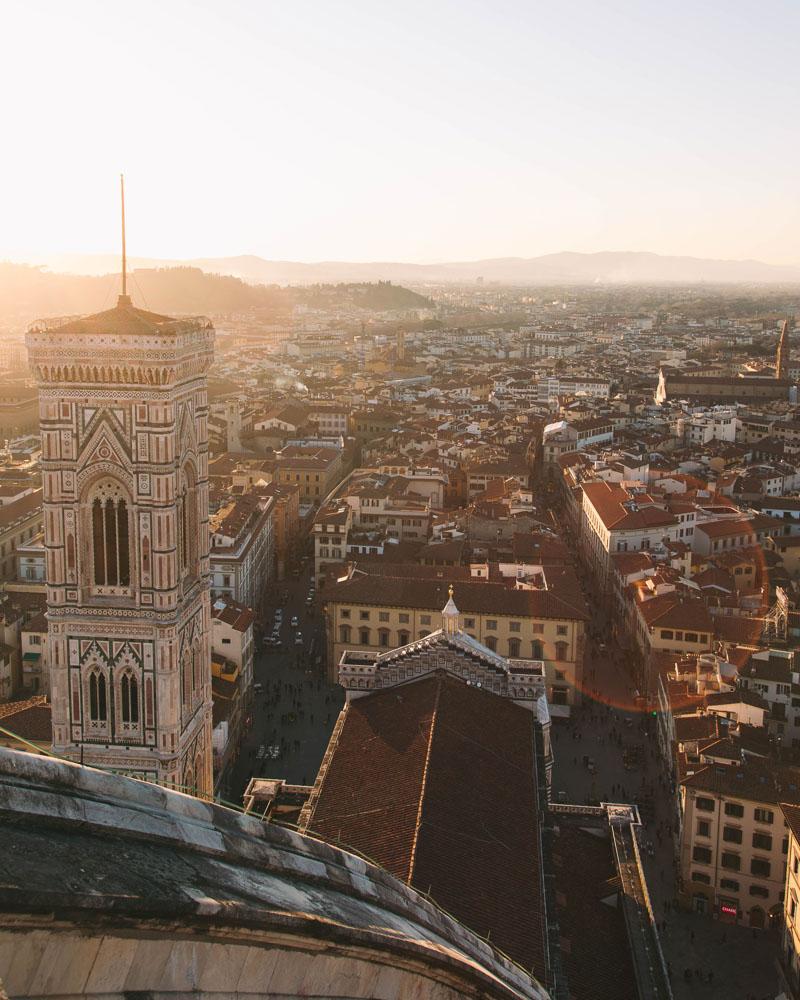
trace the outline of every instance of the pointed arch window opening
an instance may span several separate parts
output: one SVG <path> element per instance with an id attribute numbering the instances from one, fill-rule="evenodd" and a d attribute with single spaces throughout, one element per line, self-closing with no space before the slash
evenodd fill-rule
<path id="1" fill-rule="evenodd" d="M 89 681 L 90 707 L 90 720 L 94 722 L 105 722 L 107 719 L 107 702 L 106 681 L 104 675 L 95 670 L 90 676 Z"/>
<path id="2" fill-rule="evenodd" d="M 139 685 L 136 677 L 126 672 L 122 677 L 120 685 L 121 719 L 124 728 L 138 728 L 140 715 L 139 706 Z"/>
<path id="3" fill-rule="evenodd" d="M 180 576 L 196 577 L 198 573 L 198 536 L 199 527 L 197 515 L 197 492 L 196 479 L 191 463 L 187 462 L 182 470 L 177 498 L 177 514 L 178 552 Z"/>
<path id="4" fill-rule="evenodd" d="M 126 588 L 130 586 L 130 552 L 129 509 L 127 501 L 115 483 L 106 483 L 99 487 L 91 503 L 91 521 L 93 552 L 93 582 L 96 587 Z"/>
<path id="5" fill-rule="evenodd" d="M 199 796 L 203 796 L 205 792 L 204 783 L 204 771 L 202 754 L 198 752 L 195 757 L 194 775 L 195 779 L 195 794 Z"/>
<path id="6" fill-rule="evenodd" d="M 187 715 L 190 710 L 192 702 L 193 661 L 191 652 L 188 648 L 183 655 L 183 675 L 182 679 L 183 697 L 183 704 L 184 714 Z"/>
<path id="7" fill-rule="evenodd" d="M 181 569 L 183 574 L 187 574 L 189 567 L 189 556 L 188 552 L 189 544 L 189 539 L 187 527 L 187 496 L 185 490 L 180 495 L 178 499 L 178 519 L 179 549 L 181 557 Z"/>
<path id="8" fill-rule="evenodd" d="M 202 693 L 203 683 L 202 673 L 203 659 L 201 652 L 201 645 L 195 644 L 193 651 L 193 692 L 196 699 Z"/>
<path id="9" fill-rule="evenodd" d="M 94 668 L 89 674 L 87 681 L 89 709 L 88 718 L 88 728 L 95 733 L 106 734 L 108 725 L 108 693 L 106 676 L 100 669 Z"/>

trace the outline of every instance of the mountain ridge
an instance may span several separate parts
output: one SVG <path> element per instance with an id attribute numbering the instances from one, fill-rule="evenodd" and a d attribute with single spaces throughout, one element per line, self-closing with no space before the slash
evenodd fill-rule
<path id="1" fill-rule="evenodd" d="M 201 257 L 185 260 L 146 258 L 129 258 L 131 267 L 196 267 L 208 273 L 233 276 L 252 284 L 282 285 L 377 281 L 423 284 L 475 282 L 479 278 L 495 283 L 517 285 L 533 284 L 786 283 L 800 283 L 800 266 L 770 264 L 754 259 L 728 259 L 659 254 L 651 251 L 601 251 L 594 253 L 564 251 L 533 257 L 503 257 L 433 263 L 332 261 L 304 262 L 266 259 L 254 254 L 243 254 L 225 257 Z M 64 272 L 83 274 L 98 274 L 114 270 L 116 258 L 110 255 L 67 255 L 31 261 Z"/>
<path id="2" fill-rule="evenodd" d="M 394 283 L 339 283 L 335 286 L 319 284 L 285 287 L 248 283 L 234 276 L 206 272 L 199 268 L 182 265 L 174 268 L 129 268 L 129 289 L 135 302 L 147 309 L 171 315 L 193 313 L 214 315 L 253 311 L 290 315 L 295 305 L 329 308 L 347 307 L 381 311 L 426 309 L 433 305 L 427 297 Z M 112 306 L 120 289 L 120 272 L 92 275 L 48 271 L 40 267 L 0 262 L 0 321 L 23 325 L 38 318 L 95 313 Z"/>

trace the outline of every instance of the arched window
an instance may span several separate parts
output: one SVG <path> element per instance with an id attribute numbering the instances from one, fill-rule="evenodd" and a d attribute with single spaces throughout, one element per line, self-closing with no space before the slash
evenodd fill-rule
<path id="1" fill-rule="evenodd" d="M 496 636 L 491 635 L 486 637 L 485 645 L 492 651 L 496 651 L 497 647 L 497 640 Z"/>
<path id="2" fill-rule="evenodd" d="M 201 691 L 203 680 L 203 658 L 201 654 L 201 648 L 199 644 L 195 644 L 193 648 L 193 687 L 195 691 Z"/>
<path id="3" fill-rule="evenodd" d="M 138 725 L 139 721 L 139 692 L 137 679 L 133 675 L 125 674 L 122 678 L 120 685 L 121 717 L 124 724 Z"/>
<path id="4" fill-rule="evenodd" d="M 561 661 L 568 659 L 568 642 L 560 641 L 555 644 L 556 660 Z"/>
<path id="5" fill-rule="evenodd" d="M 93 722 L 103 722 L 107 721 L 107 697 L 106 680 L 104 675 L 94 670 L 89 678 L 89 698 L 90 720 Z"/>
<path id="6" fill-rule="evenodd" d="M 361 628 L 359 631 L 359 641 L 361 645 L 370 645 L 371 639 L 370 632 L 370 628 Z"/>
<path id="7" fill-rule="evenodd" d="M 177 514 L 177 540 L 180 571 L 181 575 L 196 575 L 198 559 L 198 539 L 197 496 L 196 477 L 191 463 L 186 461 L 180 473 L 176 500 Z"/>
<path id="8" fill-rule="evenodd" d="M 401 646 L 407 645 L 410 641 L 410 635 L 408 631 L 403 630 L 398 632 L 398 641 Z"/>
<path id="9" fill-rule="evenodd" d="M 511 637 L 508 641 L 509 657 L 513 658 L 517 658 L 520 656 L 521 640 L 516 637 Z"/>
<path id="10" fill-rule="evenodd" d="M 390 634 L 388 629 L 379 629 L 379 646 L 385 648 L 389 648 L 389 636 Z"/>
<path id="11" fill-rule="evenodd" d="M 421 630 L 418 634 L 419 639 L 423 639 L 424 638 L 430 634 L 428 630 Z"/>
<path id="12" fill-rule="evenodd" d="M 351 642 L 351 627 L 348 625 L 340 625 L 339 629 L 340 635 L 340 642 L 345 643 Z"/>
<path id="13" fill-rule="evenodd" d="M 196 793 L 201 795 L 205 792 L 204 783 L 204 769 L 202 756 L 199 750 L 195 758 L 195 771 Z"/>
<path id="14" fill-rule="evenodd" d="M 184 709 L 188 709 L 191 704 L 192 685 L 193 675 L 193 666 L 191 650 L 187 647 L 184 652 L 182 660 L 182 685 Z"/>
<path id="15" fill-rule="evenodd" d="M 104 480 L 95 486 L 90 501 L 93 550 L 93 571 L 94 585 L 102 587 L 126 587 L 130 585 L 129 505 L 123 489 L 119 483 L 113 480 Z"/>
<path id="16" fill-rule="evenodd" d="M 532 659 L 536 660 L 540 660 L 544 659 L 544 652 L 543 643 L 539 640 L 532 640 Z"/>

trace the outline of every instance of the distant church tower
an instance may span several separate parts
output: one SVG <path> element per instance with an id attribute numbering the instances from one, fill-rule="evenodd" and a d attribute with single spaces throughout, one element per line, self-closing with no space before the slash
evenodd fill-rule
<path id="1" fill-rule="evenodd" d="M 776 379 L 789 379 L 789 323 L 788 319 L 783 321 L 777 347 L 776 357 L 775 374 Z"/>
<path id="2" fill-rule="evenodd" d="M 173 319 L 134 308 L 126 288 L 123 203 L 123 288 L 115 309 L 69 322 L 35 324 L 26 335 L 30 362 L 39 384 L 53 736 L 54 752 L 83 763 L 124 772 L 207 796 L 212 790 L 208 495 L 207 372 L 213 356 L 214 330 L 207 319 Z"/>
<path id="3" fill-rule="evenodd" d="M 242 452 L 241 433 L 242 422 L 239 403 L 237 399 L 226 401 L 225 406 L 226 434 L 226 444 L 228 452 Z"/>

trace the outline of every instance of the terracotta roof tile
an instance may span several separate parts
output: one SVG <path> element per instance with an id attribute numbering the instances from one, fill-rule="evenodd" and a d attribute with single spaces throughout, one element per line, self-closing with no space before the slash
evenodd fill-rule
<path id="1" fill-rule="evenodd" d="M 333 756 L 322 770 L 308 829 L 327 840 L 355 848 L 399 878 L 430 896 L 442 907 L 540 977 L 545 978 L 544 917 L 539 868 L 539 818 L 533 715 L 510 701 L 442 674 L 359 698 L 345 706 L 342 725 L 332 741 Z"/>
<path id="2" fill-rule="evenodd" d="M 571 587 L 571 576 L 567 575 L 565 586 L 560 590 L 557 586 L 552 590 L 524 590 L 512 589 L 503 584 L 486 581 L 459 581 L 456 594 L 456 603 L 462 614 L 494 614 L 524 617 L 585 620 L 589 615 L 578 586 Z M 366 604 L 389 607 L 405 607 L 435 611 L 441 609 L 447 600 L 450 567 L 443 568 L 439 579 L 425 579 L 415 571 L 420 567 L 413 567 L 411 577 L 398 577 L 357 575 L 327 588 L 324 596 L 327 603 Z M 549 579 L 556 579 L 558 567 L 547 570 Z"/>

